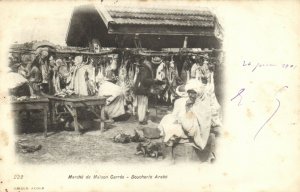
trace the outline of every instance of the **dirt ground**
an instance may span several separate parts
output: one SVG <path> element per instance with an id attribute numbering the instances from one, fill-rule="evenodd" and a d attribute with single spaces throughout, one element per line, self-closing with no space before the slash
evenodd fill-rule
<path id="1" fill-rule="evenodd" d="M 148 157 L 144 157 L 141 155 L 135 155 L 137 143 L 130 143 L 124 144 L 118 143 L 114 143 L 112 139 L 114 136 L 121 132 L 133 135 L 134 133 L 134 129 L 139 126 L 136 117 L 132 116 L 126 121 L 115 122 L 111 124 L 106 125 L 108 129 L 106 131 L 102 132 L 97 128 L 98 122 L 95 121 L 86 126 L 88 127 L 83 134 L 79 134 L 72 131 L 67 131 L 62 129 L 54 130 L 50 127 L 48 133 L 48 137 L 44 138 L 43 133 L 42 114 L 36 113 L 30 117 L 32 117 L 31 121 L 26 120 L 27 124 L 19 120 L 15 127 L 17 133 L 17 141 L 21 141 L 33 145 L 41 145 L 41 149 L 31 153 L 27 153 L 17 152 L 20 162 L 37 164 L 44 163 L 84 163 L 105 162 L 134 163 L 163 161 L 162 157 L 157 159 Z M 150 107 L 149 124 L 144 126 L 152 127 L 156 127 L 161 119 L 167 112 L 171 108 L 160 106 L 156 114 L 156 110 Z"/>
<path id="2" fill-rule="evenodd" d="M 199 161 L 204 162 L 208 159 L 208 154 L 207 150 L 199 151 L 189 145 L 182 144 L 176 145 L 176 147 L 165 151 L 166 158 L 159 157 L 159 158 L 144 157 L 142 154 L 136 155 L 136 148 L 138 144 L 133 142 L 125 144 L 113 142 L 113 137 L 120 133 L 134 135 L 134 129 L 143 126 L 138 124 L 136 116 L 131 116 L 128 120 L 115 122 L 111 124 L 106 124 L 106 129 L 103 133 L 99 129 L 99 121 L 79 121 L 85 128 L 81 134 L 72 131 L 68 131 L 59 126 L 52 127 L 48 125 L 48 136 L 45 138 L 43 134 L 43 123 L 42 114 L 38 112 L 31 112 L 31 118 L 27 119 L 25 114 L 15 114 L 16 122 L 15 126 L 16 134 L 16 141 L 30 146 L 36 146 L 41 145 L 40 149 L 33 152 L 25 152 L 20 149 L 16 143 L 16 151 L 18 159 L 21 163 L 38 164 L 69 163 L 94 163 L 98 162 L 123 163 L 138 163 L 159 162 L 169 160 L 173 158 L 175 162 L 182 161 Z M 170 112 L 172 108 L 167 106 L 160 105 L 156 108 L 150 107 L 149 111 L 148 122 L 147 127 L 156 128 L 164 115 Z M 161 142 L 163 138 L 151 140 L 154 142 Z"/>

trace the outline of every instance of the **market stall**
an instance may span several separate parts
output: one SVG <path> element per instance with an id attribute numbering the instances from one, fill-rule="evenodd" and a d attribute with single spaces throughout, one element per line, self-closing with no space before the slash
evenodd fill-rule
<path id="1" fill-rule="evenodd" d="M 184 112 L 179 116 L 174 115 L 175 122 L 185 116 L 185 113 L 189 113 L 187 105 L 191 102 L 193 114 L 197 116 L 197 122 L 201 122 L 201 135 L 199 129 L 200 125 L 196 123 L 192 126 L 189 118 L 183 119 L 187 124 L 182 123 L 177 124 L 179 132 L 187 126 L 186 132 L 191 131 L 191 127 L 198 127 L 190 136 L 195 136 L 189 144 L 196 144 L 192 147 L 183 146 L 183 150 L 190 149 L 207 153 L 206 160 L 210 161 L 215 158 L 214 151 L 214 137 L 219 134 L 217 130 L 221 125 L 221 111 L 219 102 L 222 106 L 223 80 L 223 71 L 224 55 L 222 51 L 222 28 L 214 14 L 209 10 L 200 8 L 194 9 L 184 9 L 137 7 L 127 7 L 105 6 L 99 5 L 80 6 L 74 9 L 67 34 L 66 41 L 69 46 L 90 47 L 93 51 L 106 47 L 115 47 L 119 49 L 120 62 L 118 66 L 119 72 L 131 66 L 142 66 L 142 69 L 148 68 L 147 72 L 139 72 L 140 68 L 134 68 L 134 72 L 138 71 L 137 78 L 133 78 L 133 85 L 141 85 L 139 90 L 137 86 L 133 87 L 136 96 L 137 108 L 143 108 L 142 112 L 138 110 L 139 123 L 143 125 L 143 118 L 145 113 L 144 108 L 148 108 L 148 97 L 150 102 L 154 97 L 155 102 L 160 101 L 160 107 L 164 102 L 175 106 L 177 101 L 183 101 L 183 105 L 178 110 Z M 184 140 L 185 134 L 178 134 L 174 130 L 174 125 L 165 124 L 161 122 L 161 129 L 165 144 L 174 142 L 179 137 L 180 141 Z M 186 88 L 192 80 L 200 84 L 196 89 L 180 91 L 180 87 Z M 186 91 L 191 91 L 196 95 L 202 95 L 201 99 L 197 104 L 188 99 L 191 95 Z M 175 145 L 172 155 L 176 155 L 175 151 L 179 148 Z M 152 82 L 151 86 L 147 86 L 142 82 Z M 168 137 L 168 127 L 172 128 L 169 134 L 174 136 Z M 203 105 L 201 110 L 197 109 L 196 105 Z M 154 84 L 158 81 L 164 83 Z"/>
<path id="2" fill-rule="evenodd" d="M 55 128 L 59 122 L 62 113 L 69 113 L 73 118 L 74 126 L 74 130 L 78 132 L 79 128 L 83 128 L 78 121 L 77 109 L 93 111 L 93 113 L 100 123 L 99 124 L 102 131 L 104 130 L 104 124 L 101 120 L 101 111 L 106 102 L 106 97 L 102 96 L 98 96 L 98 88 L 95 81 L 95 69 L 100 65 L 93 65 L 93 59 L 98 64 L 101 56 L 105 55 L 106 61 L 109 62 L 110 54 L 113 54 L 111 50 L 101 52 L 96 54 L 79 48 L 65 47 L 56 46 L 48 42 L 34 42 L 24 44 L 12 45 L 10 52 L 10 66 L 11 70 L 9 74 L 12 84 L 10 89 L 12 104 L 14 106 L 13 110 L 20 111 L 26 111 L 28 115 L 30 110 L 37 109 L 44 111 L 44 120 L 45 134 L 46 136 L 48 124 Z M 26 93 L 23 91 L 24 87 L 30 89 Z M 95 105 L 98 110 L 97 112 L 94 111 Z M 48 121 L 48 115 L 50 115 L 50 121 Z M 44 53 L 45 59 L 41 58 Z M 85 61 L 82 60 L 85 56 Z"/>
<path id="3" fill-rule="evenodd" d="M 100 122 L 99 125 L 100 130 L 103 131 L 105 129 L 103 120 L 102 122 L 101 119 L 101 113 L 97 114 L 94 109 L 95 107 L 99 107 L 99 112 L 105 104 L 106 98 L 104 97 L 93 96 L 75 97 L 67 98 L 63 98 L 52 96 L 46 96 L 49 100 L 51 108 L 50 115 L 52 123 L 57 119 L 55 118 L 61 114 L 57 114 L 57 110 L 55 107 L 58 105 L 63 105 L 72 116 L 73 117 L 75 130 L 77 132 L 79 132 L 79 127 L 82 127 L 78 121 L 78 114 L 77 112 L 78 108 L 82 107 L 87 108 L 95 114 L 98 118 Z"/>
<path id="4" fill-rule="evenodd" d="M 11 66 L 16 66 L 17 70 L 15 72 L 27 79 L 31 95 L 28 101 L 34 103 L 33 97 L 38 98 L 47 98 L 49 101 L 47 111 L 43 114 L 46 118 L 49 109 L 50 123 L 53 127 L 60 127 L 66 130 L 74 130 L 78 132 L 89 130 L 91 126 L 84 127 L 83 122 L 87 120 L 99 121 L 98 125 L 102 133 L 105 129 L 104 123 L 111 123 L 133 117 L 138 126 L 146 126 L 151 123 L 150 118 L 150 109 L 154 107 L 160 123 L 156 122 L 152 129 L 159 133 L 165 138 L 163 144 L 172 143 L 166 133 L 173 125 L 165 124 L 162 116 L 167 115 L 167 111 L 176 111 L 176 101 L 184 101 L 179 110 L 185 112 L 181 116 L 173 118 L 180 131 L 183 126 L 177 120 L 185 116 L 186 110 L 195 109 L 192 105 L 199 105 L 202 110 L 196 109 L 197 117 L 205 127 L 205 138 L 191 138 L 198 142 L 198 146 L 194 145 L 197 150 L 206 151 L 208 155 L 214 150 L 211 144 L 218 133 L 214 131 L 221 126 L 220 120 L 222 116 L 219 102 L 222 106 L 222 80 L 224 57 L 222 49 L 222 29 L 215 16 L 209 10 L 188 10 L 156 9 L 133 9 L 96 6 L 79 6 L 74 12 L 70 22 L 66 40 L 67 46 L 54 45 L 48 42 L 36 42 L 27 44 L 21 47 L 11 46 Z M 134 136 L 118 132 L 113 138 L 114 142 L 145 142 L 136 129 Z M 198 103 L 194 103 L 190 100 L 188 91 L 192 91 L 196 96 L 205 95 Z M 196 81 L 199 86 L 190 90 L 185 89 L 190 81 Z M 157 109 L 167 105 L 167 110 L 158 116 Z M 153 144 L 146 143 L 139 145 L 142 151 L 143 147 L 160 145 Z M 162 152 L 156 151 L 147 154 L 156 157 Z M 187 140 L 189 144 L 194 143 Z"/>
<path id="5" fill-rule="evenodd" d="M 180 9 L 176 8 L 140 7 L 127 7 L 105 6 L 101 4 L 96 5 L 83 5 L 75 8 L 69 24 L 68 32 L 66 38 L 67 46 L 89 47 L 91 51 L 97 52 L 107 48 L 117 48 L 119 54 L 124 55 L 124 51 L 139 58 L 145 57 L 150 61 L 155 57 L 160 57 L 161 62 L 152 62 L 153 68 L 153 78 L 156 78 L 157 69 L 163 68 L 166 72 L 170 62 L 174 64 L 180 78 L 186 79 L 184 76 L 190 75 L 193 63 L 202 63 L 194 60 L 198 57 L 209 57 L 208 61 L 214 69 L 215 90 L 218 101 L 222 104 L 222 87 L 220 85 L 222 81 L 224 55 L 222 51 L 223 35 L 223 30 L 216 16 L 210 10 L 203 8 L 192 9 L 183 7 Z M 128 60 L 121 55 L 118 67 Z M 158 68 L 161 63 L 163 64 Z"/>

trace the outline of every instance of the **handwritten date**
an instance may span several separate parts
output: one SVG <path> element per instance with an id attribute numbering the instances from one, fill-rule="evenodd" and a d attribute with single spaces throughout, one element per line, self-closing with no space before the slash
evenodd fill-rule
<path id="1" fill-rule="evenodd" d="M 259 68 L 272 68 L 279 67 L 283 69 L 292 69 L 296 68 L 296 65 L 290 64 L 271 64 L 255 63 L 243 60 L 245 61 L 242 62 L 242 66 L 245 67 L 249 67 L 253 73 L 255 71 Z"/>

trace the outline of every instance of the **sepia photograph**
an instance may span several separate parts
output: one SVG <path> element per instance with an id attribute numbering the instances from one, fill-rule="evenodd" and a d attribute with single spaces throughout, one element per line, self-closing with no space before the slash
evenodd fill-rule
<path id="1" fill-rule="evenodd" d="M 42 41 L 33 39 L 29 42 L 12 44 L 9 51 L 9 81 L 11 85 L 9 91 L 12 106 L 16 136 L 16 152 L 23 163 L 55 163 L 78 162 L 82 163 L 107 161 L 132 163 L 137 162 L 151 162 L 168 160 L 175 161 L 195 161 L 213 163 L 217 158 L 216 149 L 216 140 L 222 128 L 222 103 L 224 56 L 222 48 L 222 27 L 214 13 L 205 8 L 201 9 L 160 7 L 139 6 L 125 7 L 118 5 L 105 5 L 100 3 L 93 5 L 81 5 L 73 8 L 66 32 L 65 41 L 60 44 L 51 43 L 51 38 Z"/>

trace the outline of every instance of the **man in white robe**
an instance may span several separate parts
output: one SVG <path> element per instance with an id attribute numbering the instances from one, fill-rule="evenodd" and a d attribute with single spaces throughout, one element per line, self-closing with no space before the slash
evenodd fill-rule
<path id="1" fill-rule="evenodd" d="M 188 97 L 184 97 L 177 100 L 174 105 L 174 109 L 172 113 L 165 116 L 160 123 L 158 127 L 161 131 L 164 137 L 164 141 L 167 145 L 172 146 L 175 142 L 184 143 L 189 143 L 191 142 L 194 147 L 202 151 L 207 146 L 210 135 L 210 131 L 212 123 L 212 118 L 215 111 L 212 107 L 212 101 L 210 96 L 203 85 L 196 79 L 191 79 L 193 80 L 188 81 L 185 87 Z M 214 156 L 213 152 L 210 154 Z"/>

